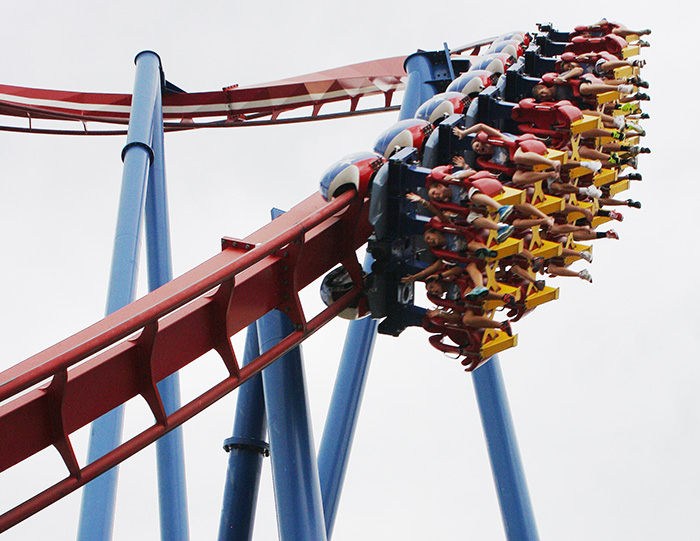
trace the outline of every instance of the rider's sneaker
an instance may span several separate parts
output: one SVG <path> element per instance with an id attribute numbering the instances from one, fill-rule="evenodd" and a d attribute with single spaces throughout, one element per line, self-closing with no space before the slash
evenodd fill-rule
<path id="1" fill-rule="evenodd" d="M 498 209 L 497 213 L 498 215 L 498 220 L 499 222 L 503 222 L 509 217 L 513 210 L 513 206 L 511 205 L 503 205 Z"/>
<path id="2" fill-rule="evenodd" d="M 497 231 L 496 241 L 500 244 L 501 243 L 511 236 L 514 231 L 514 226 L 510 225 L 504 225 L 499 227 Z"/>
<path id="3" fill-rule="evenodd" d="M 578 276 L 582 279 L 592 283 L 593 281 L 592 274 L 591 276 L 590 272 L 586 269 L 579 271 Z"/>

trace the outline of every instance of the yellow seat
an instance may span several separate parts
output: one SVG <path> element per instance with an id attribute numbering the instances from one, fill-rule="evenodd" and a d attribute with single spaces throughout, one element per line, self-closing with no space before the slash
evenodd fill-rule
<path id="1" fill-rule="evenodd" d="M 605 130 L 611 133 L 611 135 L 609 136 L 600 136 L 596 138 L 596 147 L 599 147 L 606 144 L 611 143 L 619 143 L 620 141 L 613 138 L 612 135 L 612 130 L 609 129 Z M 624 142 L 624 144 L 628 144 L 626 138 Z"/>
<path id="2" fill-rule="evenodd" d="M 513 295 L 518 300 L 520 300 L 520 288 L 500 283 L 501 282 L 495 282 L 495 286 L 489 287 L 490 290 L 502 295 L 507 294 Z M 483 308 L 486 311 L 491 311 L 497 308 L 504 306 L 504 301 L 497 299 L 484 301 Z"/>
<path id="3" fill-rule="evenodd" d="M 559 295 L 559 290 L 556 288 L 545 286 L 542 291 L 538 291 L 533 282 L 530 282 L 527 287 L 524 301 L 526 309 L 531 309 L 546 302 L 557 299 Z M 536 274 L 529 269 L 527 273 L 533 280 L 536 278 Z"/>
<path id="4" fill-rule="evenodd" d="M 597 94 L 596 97 L 597 104 L 600 105 L 614 101 L 618 100 L 620 97 L 620 93 L 614 90 L 613 91 L 605 92 Z"/>
<path id="5" fill-rule="evenodd" d="M 635 75 L 635 69 L 631 66 L 622 66 L 624 67 L 617 68 L 613 70 L 614 78 L 617 79 L 627 79 Z"/>
<path id="6" fill-rule="evenodd" d="M 635 56 L 639 55 L 640 53 L 640 47 L 637 45 L 628 45 L 627 47 L 623 48 L 621 52 L 622 54 L 622 58 L 625 59 Z"/>
<path id="7" fill-rule="evenodd" d="M 568 173 L 569 179 L 573 180 L 591 173 L 591 170 L 585 167 L 575 167 L 570 169 Z"/>
<path id="8" fill-rule="evenodd" d="M 545 259 L 549 259 L 561 255 L 562 251 L 562 246 L 558 243 L 546 240 L 542 240 L 542 245 L 534 249 L 530 250 L 534 257 L 542 257 Z"/>
<path id="9" fill-rule="evenodd" d="M 566 163 L 567 153 L 562 151 L 548 148 L 548 152 L 546 156 L 549 159 L 558 161 L 562 163 Z M 534 171 L 543 171 L 549 169 L 549 165 L 541 164 L 539 165 L 534 165 L 533 168 Z"/>
<path id="10" fill-rule="evenodd" d="M 615 182 L 617 179 L 617 173 L 615 169 L 601 169 L 601 171 L 594 176 L 593 182 L 596 187 L 598 187 Z"/>
<path id="11" fill-rule="evenodd" d="M 582 119 L 576 121 L 571 124 L 571 132 L 574 136 L 589 130 L 596 129 L 602 126 L 602 121 L 600 117 L 589 115 L 584 114 Z"/>
<path id="12" fill-rule="evenodd" d="M 539 210 L 545 214 L 549 215 L 554 213 L 563 211 L 565 206 L 565 202 L 563 198 L 545 194 L 542 189 L 542 181 L 537 181 L 534 185 L 534 192 L 530 202 Z"/>
<path id="13" fill-rule="evenodd" d="M 532 237 L 528 247 L 528 250 L 532 253 L 534 257 L 541 257 L 547 259 L 561 255 L 562 250 L 562 246 L 558 243 L 541 239 L 539 232 L 539 225 L 531 229 L 532 233 Z"/>
<path id="14" fill-rule="evenodd" d="M 546 285 L 542 291 L 538 291 L 533 287 L 533 292 L 528 294 L 525 300 L 525 305 L 527 309 L 532 309 L 542 304 L 555 300 L 559 298 L 559 288 L 554 288 Z"/>
<path id="15" fill-rule="evenodd" d="M 565 206 L 565 201 L 561 198 L 554 196 L 549 195 L 545 195 L 542 200 L 535 204 L 534 205 L 536 208 L 545 214 L 549 215 L 554 213 L 563 211 Z"/>
<path id="16" fill-rule="evenodd" d="M 502 205 L 513 205 L 520 204 L 524 203 L 526 198 L 526 194 L 524 190 L 522 190 L 510 187 L 504 187 L 504 192 L 492 198 Z"/>
<path id="17" fill-rule="evenodd" d="M 494 258 L 490 258 L 486 261 L 491 261 L 515 255 L 523 251 L 524 244 L 522 239 L 509 238 L 499 244 L 496 244 L 495 238 L 497 234 L 493 229 L 489 234 L 486 244 L 489 249 L 495 250 L 498 255 Z"/>
<path id="18" fill-rule="evenodd" d="M 591 203 L 578 201 L 575 194 L 569 194 L 569 199 L 568 203 L 573 206 L 589 210 L 589 211 L 595 215 L 599 207 L 596 199 Z M 572 211 L 567 216 L 567 223 L 573 223 L 580 219 L 585 217 L 585 214 L 582 212 Z"/>
<path id="19" fill-rule="evenodd" d="M 585 252 L 592 253 L 592 246 L 580 243 L 575 242 L 573 239 L 573 235 L 569 233 L 565 247 L 568 249 L 573 250 L 579 252 Z M 565 262 L 568 266 L 579 259 L 574 256 L 570 256 L 565 258 Z"/>
<path id="20" fill-rule="evenodd" d="M 610 186 L 610 195 L 611 197 L 624 191 L 629 189 L 630 181 L 626 179 L 615 183 Z"/>
<path id="21" fill-rule="evenodd" d="M 605 216 L 595 216 L 592 222 L 591 227 L 594 229 L 603 224 L 612 220 L 609 217 Z"/>
<path id="22" fill-rule="evenodd" d="M 518 341 L 517 338 L 517 333 L 510 337 L 503 331 L 494 329 L 487 329 L 484 333 L 480 352 L 482 359 L 487 359 L 492 356 L 505 350 L 516 346 Z"/>

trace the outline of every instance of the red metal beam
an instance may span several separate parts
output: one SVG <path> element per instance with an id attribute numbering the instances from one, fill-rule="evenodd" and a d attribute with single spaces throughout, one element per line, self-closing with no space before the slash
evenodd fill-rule
<path id="1" fill-rule="evenodd" d="M 298 300 L 298 291 L 339 263 L 359 269 L 354 251 L 366 241 L 372 229 L 367 220 L 368 206 L 350 191 L 328 204 L 317 193 L 241 242 L 225 238 L 222 252 L 196 268 L 75 335 L 0 374 L 0 435 L 0 472 L 52 445 L 58 449 L 69 471 L 69 476 L 0 517 L 0 533 L 62 497 L 134 454 L 218 400 L 305 339 L 352 302 L 360 293 L 360 284 L 331 307 L 307 321 Z M 80 469 L 70 442 L 70 434 L 139 394 L 144 396 L 154 415 L 155 424 L 96 461 Z M 220 354 L 229 374 L 227 378 L 167 417 L 155 384 L 214 348 Z M 229 338 L 274 308 L 287 312 L 297 327 L 293 335 L 240 369 Z M 30 389 L 40 383 L 49 383 L 40 388 Z"/>
<path id="2" fill-rule="evenodd" d="M 361 96 L 382 95 L 388 96 L 403 88 L 406 74 L 403 68 L 405 55 L 366 62 L 278 81 L 241 87 L 235 85 L 211 92 L 183 93 L 166 92 L 163 97 L 163 114 L 166 121 L 188 122 L 206 117 L 226 117 L 233 121 L 243 121 L 263 116 L 271 116 L 273 120 L 282 112 L 308 107 L 319 108 L 324 104 L 345 101 L 349 102 L 349 111 L 353 112 Z M 126 124 L 130 115 L 131 95 L 127 94 L 79 92 L 29 88 L 0 84 L 0 115 L 34 119 L 71 120 Z"/>

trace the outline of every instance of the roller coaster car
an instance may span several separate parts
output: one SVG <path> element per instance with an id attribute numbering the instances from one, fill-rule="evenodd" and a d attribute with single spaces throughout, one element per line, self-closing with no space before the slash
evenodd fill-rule
<path id="1" fill-rule="evenodd" d="M 451 82 L 447 88 L 447 92 L 459 92 L 473 99 L 482 91 L 493 84 L 495 84 L 500 76 L 500 74 L 492 71 L 471 69 L 462 74 Z"/>
<path id="2" fill-rule="evenodd" d="M 425 309 L 413 306 L 414 285 L 401 283 L 401 277 L 417 272 L 433 261 L 426 262 L 429 253 L 421 241 L 426 218 L 416 214 L 414 205 L 403 196 L 409 192 L 416 192 L 422 189 L 429 170 L 415 164 L 418 154 L 417 148 L 409 147 L 396 152 L 375 176 L 370 196 L 369 222 L 374 226 L 374 234 L 369 240 L 367 251 L 374 259 L 367 293 L 370 309 L 374 318 L 385 318 L 378 326 L 379 333 L 397 336 L 408 326 L 419 325 Z"/>
<path id="3" fill-rule="evenodd" d="M 526 47 L 530 44 L 532 37 L 528 32 L 524 31 L 516 31 L 503 34 L 494 39 L 493 44 L 504 42 L 515 41 L 521 44 Z"/>
<path id="4" fill-rule="evenodd" d="M 514 58 L 522 57 L 523 51 L 522 41 L 515 39 L 511 40 L 505 40 L 497 42 L 493 42 L 485 52 L 485 54 L 501 53 L 509 55 Z"/>
<path id="5" fill-rule="evenodd" d="M 485 70 L 500 74 L 502 74 L 515 62 L 516 58 L 507 52 L 505 53 L 494 53 L 471 57 L 469 58 L 470 64 L 470 70 Z"/>
<path id="6" fill-rule="evenodd" d="M 421 164 L 428 169 L 443 164 L 450 163 L 453 157 L 458 154 L 463 155 L 470 162 L 465 153 L 471 153 L 471 150 L 466 148 L 467 138 L 460 140 L 453 134 L 453 128 L 462 125 L 464 120 L 464 115 L 452 115 L 441 122 L 431 134 L 425 143 L 421 160 Z M 469 109 L 477 104 L 473 101 Z"/>
<path id="7" fill-rule="evenodd" d="M 535 41 L 536 44 L 539 48 L 541 54 L 546 57 L 555 57 L 560 55 L 565 52 L 566 42 L 558 41 L 560 35 L 555 33 L 548 35 L 540 35 L 536 36 Z"/>
<path id="8" fill-rule="evenodd" d="M 442 120 L 453 114 L 462 114 L 469 105 L 472 100 L 463 93 L 455 91 L 450 91 L 437 94 L 422 104 L 416 111 L 415 118 L 427 121 L 433 125 L 437 125 Z"/>
<path id="9" fill-rule="evenodd" d="M 413 147 L 421 154 L 425 142 L 434 129 L 433 125 L 426 120 L 413 118 L 399 121 L 380 134 L 375 143 L 373 149 L 376 153 L 382 156 L 386 159 L 390 158 L 397 150 L 408 147 Z"/>
<path id="10" fill-rule="evenodd" d="M 348 155 L 329 167 L 324 173 L 320 182 L 320 194 L 328 201 L 349 189 L 356 189 L 362 197 L 367 197 L 372 180 L 377 172 L 386 161 L 382 156 L 371 152 L 364 151 Z"/>

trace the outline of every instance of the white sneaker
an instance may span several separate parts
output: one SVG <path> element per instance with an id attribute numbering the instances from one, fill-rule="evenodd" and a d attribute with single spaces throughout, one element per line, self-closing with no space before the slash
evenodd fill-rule
<path id="1" fill-rule="evenodd" d="M 618 85 L 617 89 L 619 93 L 624 94 L 630 94 L 634 93 L 634 86 L 629 84 L 620 84 L 622 85 Z"/>
<path id="2" fill-rule="evenodd" d="M 631 121 L 627 121 L 629 122 L 626 122 L 627 127 L 633 130 L 639 134 L 645 134 L 645 130 L 637 123 Z"/>
<path id="3" fill-rule="evenodd" d="M 620 130 L 624 129 L 626 124 L 624 115 L 620 115 L 618 116 L 614 116 L 613 118 L 613 122 L 616 128 Z"/>
<path id="4" fill-rule="evenodd" d="M 592 253 L 586 251 L 582 251 L 578 253 L 580 257 L 585 260 L 589 263 L 592 263 L 593 259 L 593 257 Z"/>
<path id="5" fill-rule="evenodd" d="M 602 197 L 603 193 L 602 191 L 595 186 L 594 185 L 590 185 L 584 190 L 586 190 L 586 194 L 591 197 L 598 198 Z"/>
<path id="6" fill-rule="evenodd" d="M 593 281 L 592 275 L 590 273 L 587 269 L 586 269 L 579 271 L 579 273 L 578 274 L 580 278 L 589 282 L 592 283 Z"/>
<path id="7" fill-rule="evenodd" d="M 599 172 L 602 168 L 602 163 L 599 161 L 581 161 L 580 164 L 581 166 L 586 168 L 590 170 L 594 173 L 595 173 Z"/>

